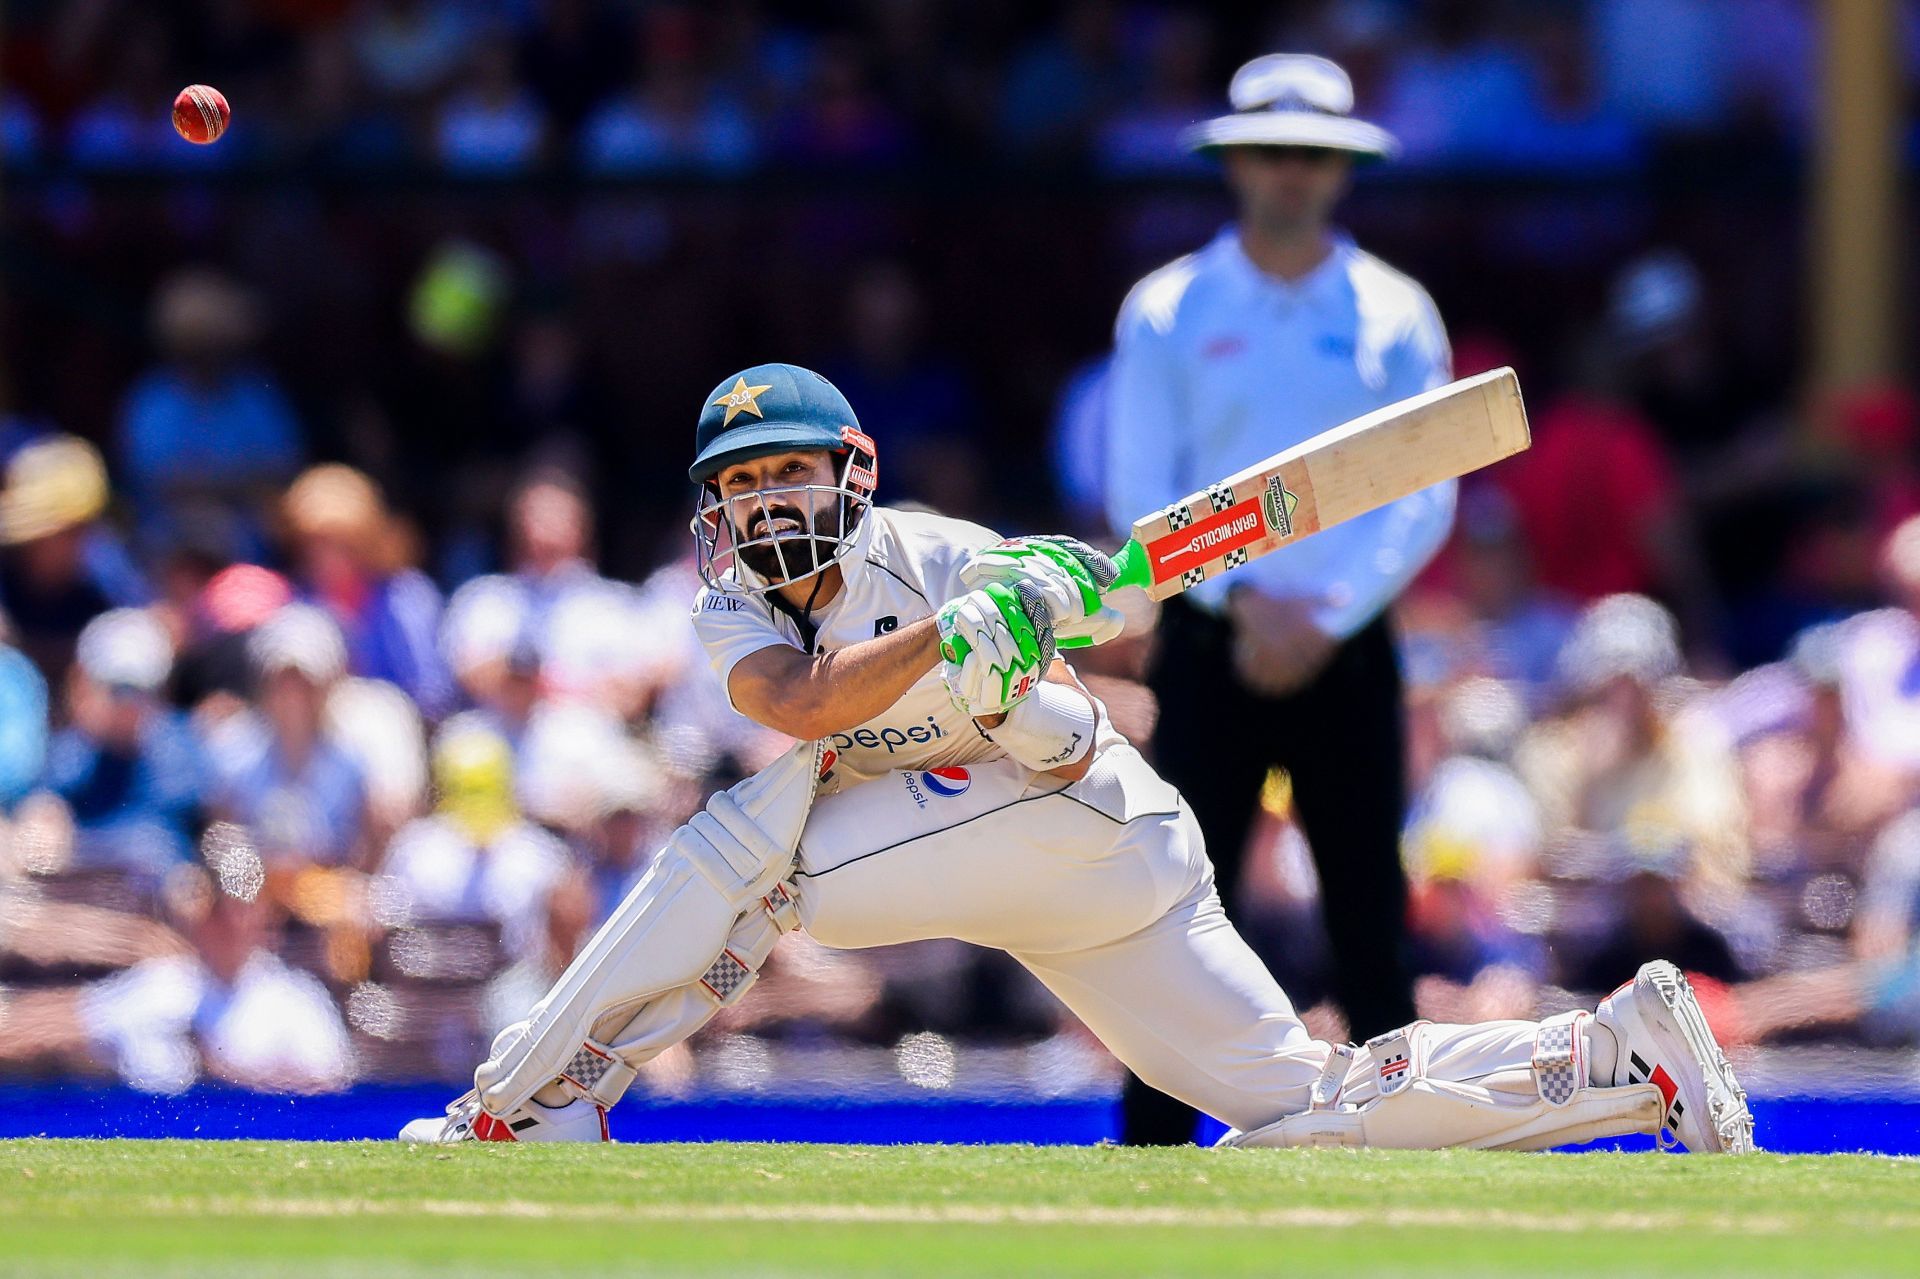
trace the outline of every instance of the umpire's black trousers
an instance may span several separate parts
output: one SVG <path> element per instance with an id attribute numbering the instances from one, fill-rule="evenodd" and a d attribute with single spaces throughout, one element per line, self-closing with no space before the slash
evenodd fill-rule
<path id="1" fill-rule="evenodd" d="M 1333 967 L 1332 990 L 1347 1014 L 1355 1041 L 1411 1022 L 1415 1016 L 1405 952 L 1406 883 L 1398 849 L 1406 792 L 1402 684 L 1389 624 L 1383 616 L 1340 645 L 1317 679 L 1292 694 L 1274 699 L 1246 689 L 1234 672 L 1229 621 L 1177 598 L 1166 603 L 1159 627 L 1159 652 L 1149 677 L 1161 713 L 1152 745 L 1157 768 L 1184 793 L 1203 830 L 1229 917 L 1238 917 L 1234 897 L 1265 774 L 1276 764 L 1290 773 L 1295 811 L 1313 849 Z M 1123 1100 L 1123 1139 L 1129 1144 L 1180 1144 L 1194 1138 L 1195 1113 L 1130 1076 Z"/>

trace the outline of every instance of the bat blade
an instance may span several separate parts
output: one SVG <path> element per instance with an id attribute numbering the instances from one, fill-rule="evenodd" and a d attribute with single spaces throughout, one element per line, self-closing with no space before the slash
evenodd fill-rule
<path id="1" fill-rule="evenodd" d="M 1530 435 L 1516 374 L 1508 367 L 1454 382 L 1385 407 L 1331 429 L 1249 467 L 1134 523 L 1131 540 L 1117 558 L 1122 574 L 1117 585 L 1140 585 L 1156 600 L 1166 599 L 1298 540 L 1446 480 L 1464 475 L 1528 448 Z"/>

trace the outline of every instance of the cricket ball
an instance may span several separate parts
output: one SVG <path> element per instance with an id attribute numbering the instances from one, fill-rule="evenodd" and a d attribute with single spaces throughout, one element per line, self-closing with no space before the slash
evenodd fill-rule
<path id="1" fill-rule="evenodd" d="M 195 84 L 182 89 L 174 101 L 172 115 L 173 126 L 182 138 L 197 145 L 208 145 L 218 140 L 226 131 L 231 113 L 229 103 L 221 92 L 211 86 Z"/>

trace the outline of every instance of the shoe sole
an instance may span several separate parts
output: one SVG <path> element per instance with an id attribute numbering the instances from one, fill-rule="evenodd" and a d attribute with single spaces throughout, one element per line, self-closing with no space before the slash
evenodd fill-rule
<path id="1" fill-rule="evenodd" d="M 1718 1141 L 1720 1151 L 1733 1154 L 1753 1153 L 1757 1149 L 1753 1136 L 1754 1121 L 1745 1095 L 1703 1014 L 1684 974 L 1670 962 L 1654 961 L 1641 970 L 1693 1060 L 1698 1063 L 1701 1082 L 1706 1091 L 1708 1130 Z"/>

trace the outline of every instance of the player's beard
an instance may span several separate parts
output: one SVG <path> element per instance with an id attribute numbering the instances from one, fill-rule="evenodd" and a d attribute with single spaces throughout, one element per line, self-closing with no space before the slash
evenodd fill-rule
<path id="1" fill-rule="evenodd" d="M 845 529 L 841 503 L 837 502 L 810 519 L 800 507 L 786 503 L 769 503 L 763 508 L 756 507 L 747 520 L 742 542 L 761 536 L 768 522 L 791 521 L 791 528 L 776 530 L 777 544 L 766 542 L 739 546 L 738 559 L 764 581 L 775 583 L 796 579 L 825 566 L 837 551 Z"/>

